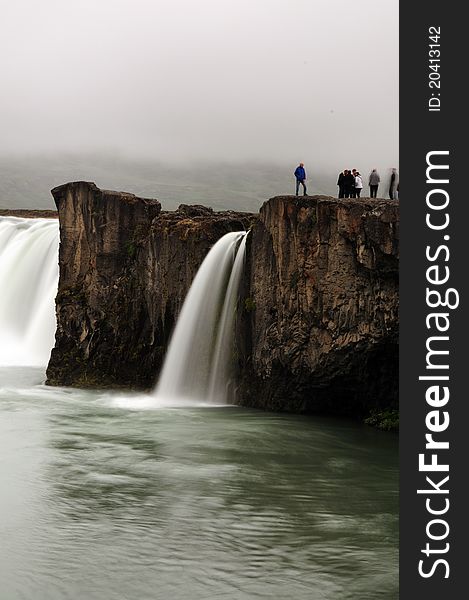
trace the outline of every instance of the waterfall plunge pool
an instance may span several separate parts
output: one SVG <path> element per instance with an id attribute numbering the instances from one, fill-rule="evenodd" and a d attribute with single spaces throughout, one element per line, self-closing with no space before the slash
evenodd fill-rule
<path id="1" fill-rule="evenodd" d="M 349 421 L 267 413 L 235 407 L 139 409 L 132 401 L 97 392 L 43 386 L 43 369 L 12 367 L 0 369 L 0 453 L 2 469 L 0 570 L 2 599 L 60 600 L 182 599 L 186 600 L 231 599 L 361 600 L 394 599 L 398 597 L 398 480 L 397 437 Z"/>

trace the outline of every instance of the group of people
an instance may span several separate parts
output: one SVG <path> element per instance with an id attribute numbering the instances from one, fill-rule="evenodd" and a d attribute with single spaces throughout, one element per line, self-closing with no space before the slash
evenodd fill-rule
<path id="1" fill-rule="evenodd" d="M 339 198 L 359 198 L 363 188 L 363 179 L 360 173 L 356 169 L 348 170 L 347 169 L 339 174 L 337 184 L 339 188 Z M 389 189 L 389 198 L 392 200 L 399 200 L 399 181 L 397 169 L 393 168 L 391 174 Z M 370 191 L 370 198 L 376 198 L 381 179 L 377 169 L 373 169 L 370 174 L 368 179 L 368 183 Z"/>
<path id="2" fill-rule="evenodd" d="M 350 170 L 346 169 L 339 174 L 337 184 L 339 188 L 338 198 L 360 198 L 364 186 L 363 181 L 363 177 L 357 169 Z M 296 195 L 299 195 L 300 185 L 303 189 L 303 195 L 307 196 L 306 177 L 306 172 L 304 167 L 304 163 L 301 162 L 294 172 L 296 180 Z M 394 200 L 399 200 L 399 179 L 397 169 L 393 168 L 391 174 L 389 189 L 389 199 Z M 373 169 L 369 175 L 368 182 L 371 198 L 376 198 L 381 179 L 377 169 Z"/>
<path id="3" fill-rule="evenodd" d="M 359 198 L 363 188 L 363 179 L 359 171 L 355 169 L 350 170 L 346 169 L 339 174 L 337 184 L 339 187 L 339 198 Z"/>

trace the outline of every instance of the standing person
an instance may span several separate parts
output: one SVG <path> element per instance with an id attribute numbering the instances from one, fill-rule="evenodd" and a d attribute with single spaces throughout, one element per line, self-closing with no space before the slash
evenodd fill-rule
<path id="1" fill-rule="evenodd" d="M 370 197 L 372 198 L 376 198 L 380 181 L 380 177 L 379 174 L 376 169 L 373 169 L 369 177 Z"/>
<path id="2" fill-rule="evenodd" d="M 389 197 L 391 200 L 396 199 L 396 194 L 399 182 L 399 178 L 398 173 L 396 168 L 392 169 L 389 191 Z"/>
<path id="3" fill-rule="evenodd" d="M 297 168 L 296 169 L 294 173 L 296 180 L 296 196 L 300 195 L 299 194 L 299 189 L 300 183 L 303 187 L 304 195 L 305 197 L 307 194 L 306 183 L 305 185 L 306 177 L 306 172 L 304 168 L 304 163 L 301 162 Z"/>
<path id="4" fill-rule="evenodd" d="M 353 197 L 352 194 L 354 193 L 355 179 L 351 171 L 346 169 L 346 173 L 344 179 L 344 197 L 346 198 Z"/>
<path id="5" fill-rule="evenodd" d="M 345 192 L 345 182 L 344 184 L 346 173 L 347 175 L 347 170 L 343 170 L 345 171 L 340 172 L 338 178 L 337 184 L 339 188 L 339 193 L 338 197 L 339 199 L 344 198 Z"/>
<path id="6" fill-rule="evenodd" d="M 353 182 L 351 186 L 350 195 L 351 198 L 355 198 L 356 197 L 355 182 L 355 178 L 358 171 L 354 168 L 354 170 L 353 168 L 351 174 L 353 177 Z"/>
<path id="7" fill-rule="evenodd" d="M 356 171 L 355 180 L 355 197 L 360 198 L 360 196 L 363 186 L 363 181 L 362 177 L 358 171 Z"/>

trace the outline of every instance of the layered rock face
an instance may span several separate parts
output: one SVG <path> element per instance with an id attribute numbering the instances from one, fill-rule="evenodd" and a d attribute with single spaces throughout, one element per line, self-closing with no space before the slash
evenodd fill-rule
<path id="1" fill-rule="evenodd" d="M 53 385 L 151 387 L 159 371 L 168 340 L 188 289 L 201 263 L 212 245 L 228 231 L 243 229 L 249 222 L 249 214 L 217 213 L 203 207 L 181 206 L 175 213 L 162 213 L 159 201 L 139 198 L 131 194 L 99 190 L 92 182 L 74 182 L 52 190 L 59 214 L 61 239 L 59 254 L 60 276 L 56 305 L 57 319 L 56 341 L 47 370 L 47 383 Z"/>
<path id="2" fill-rule="evenodd" d="M 270 409 L 306 412 L 364 413 L 373 407 L 395 407 L 397 400 L 398 289 L 398 202 L 366 199 L 338 200 L 326 197 L 275 197 L 264 204 L 259 215 L 229 212 L 216 213 L 206 207 L 181 205 L 176 212 L 162 212 L 159 202 L 122 193 L 101 191 L 92 183 L 78 182 L 53 189 L 60 220 L 61 240 L 56 342 L 47 371 L 48 384 L 150 388 L 157 378 L 171 333 L 192 280 L 212 245 L 227 232 L 251 227 L 237 320 L 235 357 L 238 385 L 236 399 L 238 403 Z"/>
<path id="3" fill-rule="evenodd" d="M 397 400 L 398 287 L 398 203 L 393 201 L 358 199 L 337 200 L 319 196 L 302 198 L 275 197 L 262 206 L 259 221 L 253 226 L 248 255 L 248 273 L 244 296 L 244 310 L 237 337 L 242 340 L 238 371 L 241 383 L 237 398 L 241 403 L 265 408 L 303 412 L 320 411 L 347 413 L 365 412 L 372 407 L 396 406 Z"/>

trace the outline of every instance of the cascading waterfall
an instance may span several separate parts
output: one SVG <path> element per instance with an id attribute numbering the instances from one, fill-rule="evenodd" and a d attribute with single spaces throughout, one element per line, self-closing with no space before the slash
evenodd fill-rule
<path id="1" fill-rule="evenodd" d="M 192 284 L 184 303 L 173 334 L 155 393 L 156 397 L 167 400 L 179 398 L 222 403 L 226 402 L 226 387 L 229 376 L 229 365 L 232 346 L 234 318 L 240 279 L 244 263 L 246 232 L 230 232 L 221 238 L 212 248 L 203 262 Z"/>
<path id="2" fill-rule="evenodd" d="M 12 217 L 0 217 L 0 365 L 46 366 L 53 344 L 56 326 L 54 298 L 57 292 L 58 278 L 58 254 L 59 232 L 58 220 L 52 219 L 28 219 Z"/>
<path id="3" fill-rule="evenodd" d="M 174 332 L 155 394 L 159 399 L 176 400 L 180 399 L 226 403 L 234 324 L 239 285 L 244 265 L 246 232 L 231 232 L 222 237 L 212 248 L 199 269 L 185 301 Z M 14 217 L 0 217 L 0 366 L 46 366 L 53 345 L 56 326 L 55 303 L 58 281 L 58 254 L 59 232 L 58 221 L 50 219 L 26 219 Z"/>
<path id="4" fill-rule="evenodd" d="M 232 341 L 234 322 L 239 285 L 244 265 L 245 249 L 247 236 L 244 235 L 239 245 L 227 287 L 217 334 L 211 367 L 208 394 L 209 401 L 214 402 L 225 399 L 227 392 L 226 388 L 229 378 L 230 353 L 232 348 Z"/>

